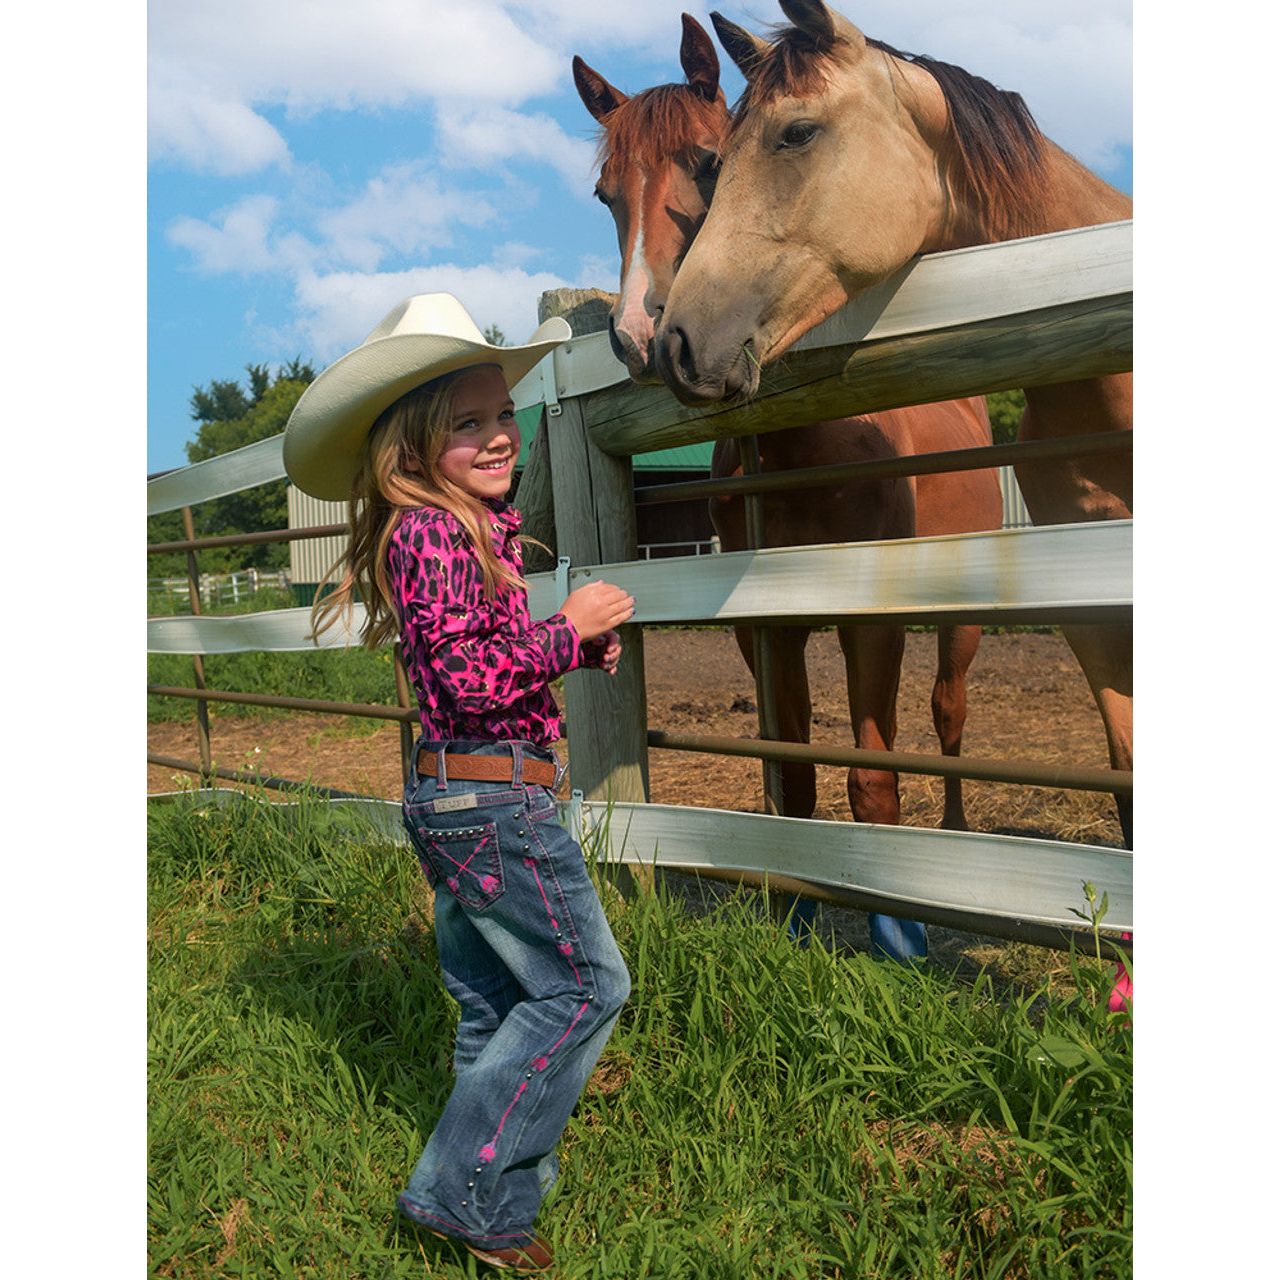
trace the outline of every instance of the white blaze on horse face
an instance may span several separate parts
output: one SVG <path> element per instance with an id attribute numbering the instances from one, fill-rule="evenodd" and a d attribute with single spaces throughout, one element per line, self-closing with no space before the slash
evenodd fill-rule
<path id="1" fill-rule="evenodd" d="M 628 338 L 642 355 L 646 353 L 654 332 L 653 318 L 646 309 L 646 298 L 652 288 L 653 280 L 645 255 L 644 236 L 644 202 L 642 193 L 641 199 L 635 203 L 635 229 L 626 263 L 626 273 L 621 284 L 621 291 L 616 314 L 615 329 Z"/>

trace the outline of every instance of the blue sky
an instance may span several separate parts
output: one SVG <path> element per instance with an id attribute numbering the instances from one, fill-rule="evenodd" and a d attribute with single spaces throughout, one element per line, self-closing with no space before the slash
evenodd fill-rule
<path id="1" fill-rule="evenodd" d="M 358 8 L 342 0 L 221 0 L 216 6 L 167 0 L 149 14 L 148 351 L 148 471 L 184 464 L 191 389 L 214 378 L 237 378 L 249 362 L 278 364 L 300 354 L 320 367 L 354 345 L 398 299 L 413 292 L 446 288 L 461 297 L 481 325 L 496 323 L 516 342 L 534 328 L 537 295 L 561 284 L 616 288 L 616 244 L 609 214 L 592 199 L 594 126 L 573 89 L 569 60 L 577 52 L 626 92 L 679 78 L 680 12 L 689 11 L 707 25 L 707 10 L 684 0 L 649 0 L 642 6 L 605 0 L 424 0 L 368 0 Z M 1079 0 L 1068 7 L 1036 0 L 869 0 L 844 9 L 869 35 L 961 65 L 1024 95 L 1045 132 L 1116 185 L 1131 191 L 1131 22 L 1129 0 Z M 773 0 L 721 5 L 731 18 L 756 31 L 782 17 Z M 742 81 L 726 57 L 721 77 L 731 100 Z"/>

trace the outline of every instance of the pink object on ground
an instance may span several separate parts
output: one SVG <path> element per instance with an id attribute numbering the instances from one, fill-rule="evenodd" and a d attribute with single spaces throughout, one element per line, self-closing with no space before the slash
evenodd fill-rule
<path id="1" fill-rule="evenodd" d="M 1123 961 L 1117 961 L 1116 968 L 1116 979 L 1108 1003 L 1108 1011 L 1113 1012 L 1124 1012 L 1132 1006 L 1133 992 L 1133 986 L 1130 974 Z M 1131 939 L 1132 933 L 1124 932 L 1121 936 L 1126 939 Z"/>

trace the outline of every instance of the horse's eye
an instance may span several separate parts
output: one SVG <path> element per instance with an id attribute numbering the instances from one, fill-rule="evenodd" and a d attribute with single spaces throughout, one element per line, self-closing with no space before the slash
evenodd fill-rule
<path id="1" fill-rule="evenodd" d="M 820 130 L 814 122 L 801 120 L 793 122 L 784 128 L 777 145 L 777 150 L 801 148 L 811 142 Z"/>
<path id="2" fill-rule="evenodd" d="M 594 190 L 594 197 L 607 207 L 610 207 L 610 200 L 598 185 Z"/>
<path id="3" fill-rule="evenodd" d="M 717 177 L 721 166 L 720 156 L 715 151 L 704 151 L 699 157 L 694 176 L 696 181 L 713 180 Z"/>

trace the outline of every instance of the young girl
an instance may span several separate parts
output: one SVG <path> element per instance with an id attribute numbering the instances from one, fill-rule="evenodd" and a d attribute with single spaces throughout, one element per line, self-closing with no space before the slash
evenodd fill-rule
<path id="1" fill-rule="evenodd" d="M 589 877 L 580 848 L 556 820 L 554 791 L 563 773 L 552 748 L 562 729 L 549 683 L 578 666 L 615 671 L 622 650 L 615 628 L 631 617 L 635 601 L 617 586 L 599 582 L 572 592 L 551 619 L 531 622 L 523 581 L 518 512 L 504 502 L 521 442 L 508 387 L 571 333 L 563 320 L 547 321 L 522 348 L 490 346 L 457 300 L 439 293 L 412 298 L 392 312 L 361 346 L 324 371 L 300 399 L 285 431 L 284 463 L 296 485 L 320 497 L 349 497 L 351 537 L 338 586 L 313 611 L 317 634 L 350 610 L 358 594 L 367 611 L 361 641 L 371 647 L 399 637 L 423 724 L 402 806 L 410 838 L 434 892 L 436 942 L 446 985 L 461 1009 L 453 1057 L 455 1086 L 398 1203 L 404 1214 L 492 1265 L 527 1272 L 551 1266 L 551 1248 L 532 1228 L 539 1206 L 557 1171 L 556 1144 L 629 993 L 629 977 Z"/>

